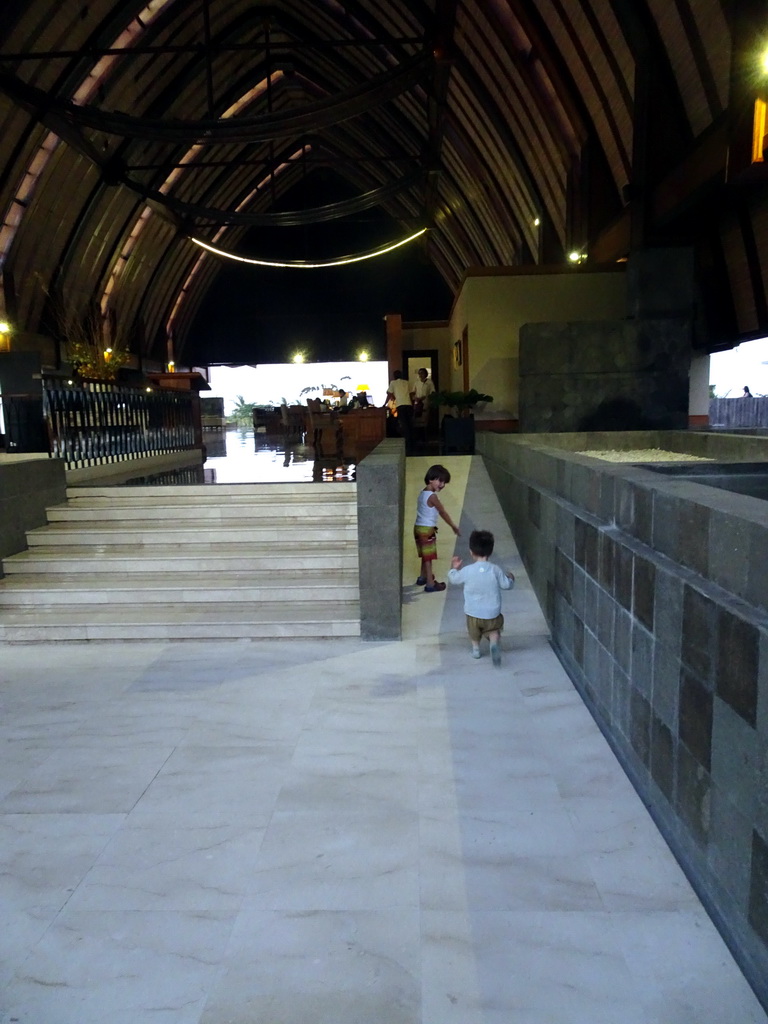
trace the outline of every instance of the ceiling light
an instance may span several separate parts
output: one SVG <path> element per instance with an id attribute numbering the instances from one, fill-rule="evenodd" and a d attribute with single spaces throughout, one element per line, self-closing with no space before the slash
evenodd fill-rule
<path id="1" fill-rule="evenodd" d="M 409 243 L 425 233 L 428 228 L 422 228 L 411 235 L 396 242 L 387 244 L 364 253 L 342 257 L 337 259 L 317 262 L 299 261 L 283 262 L 244 257 L 224 250 L 219 249 L 200 239 L 190 236 L 190 240 L 197 245 L 216 255 L 248 264 L 263 266 L 283 268 L 309 269 L 333 267 L 361 261 L 377 257 Z"/>

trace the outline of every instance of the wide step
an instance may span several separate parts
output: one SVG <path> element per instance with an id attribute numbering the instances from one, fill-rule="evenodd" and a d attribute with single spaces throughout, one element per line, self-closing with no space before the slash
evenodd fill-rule
<path id="1" fill-rule="evenodd" d="M 249 543 L 259 541 L 284 542 L 290 529 L 295 529 L 297 536 L 305 540 L 330 542 L 339 538 L 352 538 L 357 536 L 356 521 L 351 517 L 329 517 L 321 522 L 300 517 L 285 516 L 281 519 L 245 520 L 214 524 L 188 523 L 181 525 L 173 520 L 159 521 L 148 520 L 100 522 L 77 524 L 55 522 L 27 533 L 27 541 L 30 547 L 39 544 L 78 544 L 107 545 L 114 543 L 150 544 L 167 542 L 203 547 L 209 543 Z"/>
<path id="2" fill-rule="evenodd" d="M 275 585 L 274 569 L 257 572 L 219 573 L 202 574 L 195 572 L 115 574 L 58 573 L 53 580 L 49 575 L 15 575 L 8 578 L 0 590 L 0 608 L 46 604 L 71 604 L 202 603 L 210 604 L 301 601 L 303 599 L 352 601 L 359 597 L 358 575 L 354 569 L 339 570 L 331 575 L 324 569 L 280 571 L 279 586 Z"/>
<path id="3" fill-rule="evenodd" d="M 171 609 L 159 607 L 85 605 L 74 608 L 37 608 L 33 610 L 4 611 L 0 620 L 0 640 L 11 643 L 46 641 L 239 639 L 306 637 L 325 638 L 360 635 L 359 602 L 319 601 L 315 602 L 295 602 L 289 606 L 252 604 L 217 607 L 206 604 L 175 606 Z"/>
<path id="4" fill-rule="evenodd" d="M 28 550 L 3 560 L 4 579 L 0 580 L 0 641 L 15 643 L 50 641 L 232 639 L 359 636 L 360 630 L 356 485 L 319 486 L 308 484 L 107 488 L 69 488 L 67 503 L 48 509 L 48 525 L 27 532 Z"/>
<path id="5" fill-rule="evenodd" d="M 96 572 L 125 573 L 224 572 L 257 572 L 270 569 L 274 574 L 276 551 L 274 543 L 226 544 L 208 544 L 198 553 L 187 545 L 168 544 L 152 545 L 111 545 L 107 548 L 99 546 L 55 545 L 38 545 L 4 560 L 3 567 L 6 575 L 55 572 L 92 574 Z M 322 569 L 330 573 L 337 569 L 356 569 L 358 565 L 358 551 L 356 538 L 329 545 L 325 542 L 292 541 L 290 547 L 279 551 L 280 564 L 288 570 Z"/>

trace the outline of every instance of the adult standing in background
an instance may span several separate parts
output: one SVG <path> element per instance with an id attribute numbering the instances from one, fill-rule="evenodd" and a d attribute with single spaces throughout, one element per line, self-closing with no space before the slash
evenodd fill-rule
<path id="1" fill-rule="evenodd" d="M 429 395 L 435 392 L 435 387 L 433 381 L 429 378 L 427 368 L 420 368 L 417 372 L 417 378 L 411 385 L 411 393 L 413 401 L 414 414 L 417 418 L 423 413 L 427 405 Z"/>
<path id="2" fill-rule="evenodd" d="M 410 449 L 411 441 L 413 411 L 410 386 L 400 370 L 394 370 L 393 379 L 389 382 L 387 394 L 387 402 L 392 401 L 395 407 L 398 430 L 406 443 L 406 452 Z"/>

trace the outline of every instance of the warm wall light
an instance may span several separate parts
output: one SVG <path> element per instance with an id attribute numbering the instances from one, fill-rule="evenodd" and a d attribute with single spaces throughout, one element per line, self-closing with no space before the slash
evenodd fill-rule
<path id="1" fill-rule="evenodd" d="M 755 102 L 753 124 L 753 132 L 752 163 L 762 163 L 765 159 L 764 153 L 768 139 L 768 105 L 765 100 L 758 98 Z"/>
<path id="2" fill-rule="evenodd" d="M 358 361 L 365 362 L 369 360 L 369 354 L 365 349 L 359 352 L 357 357 Z"/>
<path id="3" fill-rule="evenodd" d="M 0 334 L 6 334 L 10 333 L 11 328 L 9 323 L 5 321 L 0 321 Z"/>
<path id="4" fill-rule="evenodd" d="M 174 373 L 175 371 L 175 362 L 172 360 L 167 362 L 167 372 L 170 373 Z"/>
<path id="5" fill-rule="evenodd" d="M 304 353 L 300 352 L 296 352 L 292 358 L 292 363 L 299 364 L 304 363 L 305 359 Z"/>
<path id="6" fill-rule="evenodd" d="M 533 221 L 533 225 L 534 227 L 538 227 L 539 226 L 541 222 L 539 217 L 535 217 Z"/>
<path id="7" fill-rule="evenodd" d="M 5 321 L 0 321 L 0 352 L 10 352 L 10 339 L 11 327 L 9 323 Z"/>
<path id="8" fill-rule="evenodd" d="M 577 251 L 571 251 L 568 256 L 569 261 L 573 263 L 577 263 L 581 261 L 583 257 L 581 253 Z"/>
<path id="9" fill-rule="evenodd" d="M 761 69 L 764 74 L 768 74 L 768 48 L 763 53 L 760 59 L 760 65 Z"/>

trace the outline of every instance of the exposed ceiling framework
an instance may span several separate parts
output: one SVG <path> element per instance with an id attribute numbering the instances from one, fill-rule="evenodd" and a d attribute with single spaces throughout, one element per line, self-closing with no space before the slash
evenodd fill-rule
<path id="1" fill-rule="evenodd" d="M 724 338 L 768 333 L 768 203 L 764 178 L 741 166 L 756 89 L 747 69 L 768 24 L 758 0 L 732 5 L 723 0 L 337 0 L 281 0 L 266 5 L 246 0 L 143 0 L 128 3 L 100 0 L 77 6 L 42 0 L 6 0 L 0 35 L 0 126 L 4 142 L 0 165 L 0 258 L 6 314 L 26 331 L 40 331 L 48 295 L 59 293 L 76 309 L 96 305 L 132 323 L 146 354 L 163 353 L 169 330 L 182 343 L 220 263 L 188 241 L 196 233 L 222 249 L 236 251 L 246 230 L 318 223 L 379 206 L 406 235 L 428 225 L 427 254 L 454 292 L 469 268 L 563 261 L 572 247 L 600 260 L 615 260 L 647 244 L 693 244 L 709 296 L 714 348 Z M 309 209 L 285 210 L 280 200 L 293 186 L 325 167 L 346 179 L 353 196 Z"/>

